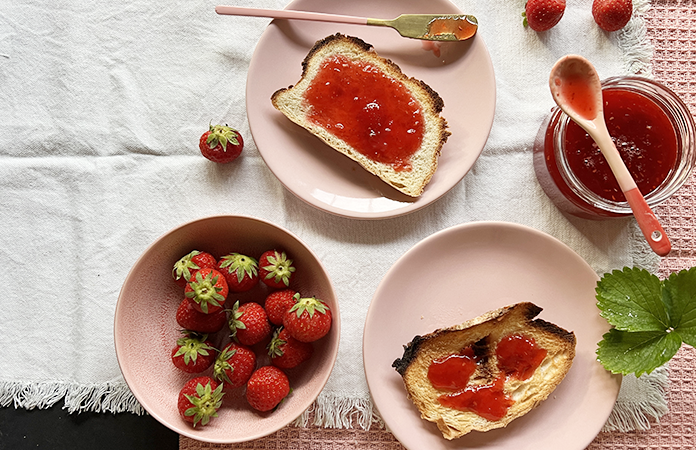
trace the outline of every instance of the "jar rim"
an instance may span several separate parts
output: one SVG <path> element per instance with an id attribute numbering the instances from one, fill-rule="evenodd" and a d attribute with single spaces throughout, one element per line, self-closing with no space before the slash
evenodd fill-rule
<path id="1" fill-rule="evenodd" d="M 672 123 L 677 139 L 677 165 L 660 185 L 651 192 L 644 193 L 646 201 L 651 207 L 657 206 L 673 195 L 689 178 L 696 163 L 696 149 L 693 142 L 696 137 L 696 127 L 692 116 L 688 108 L 674 92 L 660 83 L 648 78 L 637 76 L 617 76 L 601 80 L 603 89 L 619 89 L 628 90 L 642 95 L 652 101 L 662 110 Z M 563 180 L 574 194 L 584 202 L 596 209 L 619 215 L 631 215 L 632 210 L 626 201 L 613 201 L 596 194 L 580 181 L 570 168 L 565 151 L 565 137 L 567 126 L 573 120 L 556 106 L 554 115 L 558 114 L 558 125 L 553 132 L 554 149 L 557 168 Z"/>

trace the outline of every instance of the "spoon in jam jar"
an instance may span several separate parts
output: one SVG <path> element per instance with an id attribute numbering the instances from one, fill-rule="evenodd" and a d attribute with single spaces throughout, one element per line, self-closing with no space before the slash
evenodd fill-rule
<path id="1" fill-rule="evenodd" d="M 378 19 L 353 16 L 290 10 L 278 10 L 220 5 L 215 7 L 216 14 L 226 15 L 260 17 L 280 19 L 289 19 L 339 23 L 359 25 L 381 26 L 393 28 L 404 37 L 432 41 L 463 41 L 471 38 L 476 34 L 478 27 L 477 18 L 471 15 L 455 14 L 403 14 L 394 19 Z"/>
<path id="2" fill-rule="evenodd" d="M 626 166 L 609 133 L 604 119 L 601 81 L 594 66 L 586 59 L 577 55 L 568 55 L 558 60 L 551 70 L 549 81 L 550 90 L 556 103 L 569 117 L 588 133 L 596 143 L 605 158 L 623 193 L 643 234 L 654 252 L 662 257 L 671 251 L 671 243 L 659 221 L 647 203 Z"/>

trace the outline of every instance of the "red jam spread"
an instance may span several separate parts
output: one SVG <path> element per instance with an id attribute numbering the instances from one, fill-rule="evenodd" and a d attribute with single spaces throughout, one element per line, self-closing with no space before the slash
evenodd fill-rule
<path id="1" fill-rule="evenodd" d="M 586 82 L 586 78 L 578 74 L 575 73 L 571 74 L 567 74 L 564 83 L 555 82 L 559 87 L 561 93 L 561 97 L 566 98 L 573 110 L 577 111 L 582 118 L 589 120 L 593 120 L 597 115 L 596 103 L 592 100 L 596 97 L 591 93 L 590 85 Z"/>
<path id="2" fill-rule="evenodd" d="M 428 377 L 434 387 L 438 389 L 455 391 L 464 388 L 468 385 L 471 375 L 475 372 L 477 365 L 473 352 L 470 347 L 458 354 L 454 354 L 433 360 L 428 371 Z"/>
<path id="3" fill-rule="evenodd" d="M 546 350 L 538 347 L 533 339 L 517 334 L 504 337 L 497 346 L 496 350 L 496 354 L 498 362 L 498 368 L 508 376 L 521 380 L 526 380 L 532 376 L 547 354 Z"/>
<path id="4" fill-rule="evenodd" d="M 487 420 L 496 421 L 504 417 L 510 407 L 515 402 L 504 394 L 504 378 L 499 378 L 492 384 L 471 386 L 455 393 L 443 395 L 437 399 L 444 406 L 459 410 L 473 412 Z"/>
<path id="5" fill-rule="evenodd" d="M 424 131 L 424 122 L 420 104 L 400 81 L 395 80 L 368 62 L 350 60 L 341 54 L 325 59 L 304 97 L 310 104 L 309 119 L 347 143 L 357 151 L 374 161 L 390 165 L 397 171 L 411 170 L 411 157 L 421 145 Z"/>
<path id="6" fill-rule="evenodd" d="M 667 177 L 677 161 L 677 139 L 674 129 L 667 116 L 654 102 L 637 93 L 615 89 L 603 90 L 605 120 L 609 131 L 624 161 L 642 193 L 646 195 L 658 187 Z M 603 198 L 617 202 L 626 201 L 605 159 L 591 137 L 574 122 L 570 122 L 566 130 L 565 146 L 567 159 L 571 170 L 586 187 Z"/>
<path id="7" fill-rule="evenodd" d="M 480 384 L 468 383 L 482 360 L 474 355 L 473 347 L 467 347 L 459 353 L 452 354 L 433 360 L 428 370 L 428 377 L 434 388 L 454 392 L 442 395 L 438 399 L 439 403 L 446 407 L 473 412 L 489 420 L 495 421 L 503 418 L 514 401 L 504 394 L 505 379 L 512 378 L 523 380 L 530 378 L 547 355 L 547 351 L 537 346 L 533 338 L 517 334 L 502 337 L 495 350 L 500 374 L 492 383 Z"/>
<path id="8" fill-rule="evenodd" d="M 432 36 L 434 37 L 448 35 L 454 35 L 459 40 L 468 38 L 471 34 L 471 24 L 468 23 L 465 18 L 441 17 L 443 18 L 437 18 L 430 22 L 428 26 L 428 31 L 426 36 Z"/>

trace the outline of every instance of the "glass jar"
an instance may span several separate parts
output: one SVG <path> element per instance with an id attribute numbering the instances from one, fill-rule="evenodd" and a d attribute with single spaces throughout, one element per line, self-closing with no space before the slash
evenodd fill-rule
<path id="1" fill-rule="evenodd" d="M 696 130 L 691 112 L 674 92 L 659 83 L 643 77 L 626 76 L 608 78 L 602 82 L 605 116 L 609 130 L 622 156 L 648 203 L 653 208 L 673 195 L 688 179 L 696 162 L 696 149 L 694 145 Z M 587 134 L 556 106 L 542 123 L 534 143 L 534 165 L 536 174 L 542 188 L 559 209 L 576 216 L 592 219 L 616 218 L 630 216 L 632 212 L 598 148 Z M 638 137 L 645 130 L 653 135 L 637 146 L 631 144 L 633 137 Z"/>

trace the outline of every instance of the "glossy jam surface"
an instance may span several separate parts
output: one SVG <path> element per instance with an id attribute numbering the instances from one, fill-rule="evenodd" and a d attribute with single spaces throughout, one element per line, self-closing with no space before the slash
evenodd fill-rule
<path id="1" fill-rule="evenodd" d="M 471 36 L 472 32 L 472 25 L 463 18 L 441 17 L 443 18 L 437 18 L 430 22 L 428 26 L 428 31 L 426 36 L 432 36 L 434 37 L 448 35 L 454 35 L 459 40 L 465 39 Z"/>
<path id="2" fill-rule="evenodd" d="M 438 389 L 447 390 L 457 390 L 466 388 L 469 382 L 471 375 L 476 371 L 477 363 L 470 347 L 460 354 L 453 354 L 434 360 L 429 367 L 428 373 L 428 377 L 433 386 Z"/>
<path id="3" fill-rule="evenodd" d="M 434 360 L 429 367 L 428 378 L 436 389 L 451 391 L 438 397 L 438 402 L 444 406 L 463 411 L 470 411 L 489 420 L 500 420 L 515 402 L 504 393 L 505 380 L 512 377 L 521 380 L 531 377 L 548 353 L 537 345 L 534 339 L 517 334 L 504 336 L 497 345 L 495 350 L 499 375 L 492 381 L 483 383 L 471 383 L 471 378 L 480 364 L 484 364 L 485 358 L 477 357 L 472 347 L 467 347 L 460 352 Z"/>
<path id="4" fill-rule="evenodd" d="M 526 337 L 518 334 L 507 336 L 500 341 L 496 349 L 496 354 L 498 361 L 498 368 L 507 375 L 520 380 L 526 380 L 532 376 L 547 354 L 546 350 L 537 346 L 533 338 Z"/>
<path id="5" fill-rule="evenodd" d="M 604 114 L 608 129 L 624 161 L 643 195 L 647 195 L 658 187 L 669 175 L 677 160 L 677 137 L 671 122 L 661 109 L 652 101 L 637 93 L 623 90 L 613 89 L 603 91 L 604 107 Z M 565 144 L 566 156 L 570 169 L 583 184 L 594 193 L 606 199 L 617 202 L 626 201 L 605 159 L 597 146 L 587 133 L 572 121 L 566 129 Z"/>
<path id="6" fill-rule="evenodd" d="M 485 385 L 471 386 L 458 392 L 441 396 L 438 400 L 444 406 L 460 410 L 473 412 L 486 419 L 492 421 L 496 421 L 504 417 L 508 410 L 515 402 L 504 394 L 504 378 L 499 378 L 494 383 Z"/>
<path id="7" fill-rule="evenodd" d="M 344 141 L 365 156 L 375 161 L 390 165 L 397 171 L 411 170 L 411 158 L 422 142 L 424 130 L 424 122 L 420 104 L 400 82 L 388 76 L 373 65 L 362 61 L 354 61 L 339 55 L 325 59 L 310 87 L 306 91 L 305 97 L 310 105 L 309 119 Z"/>
<path id="8" fill-rule="evenodd" d="M 597 116 L 597 106 L 588 84 L 583 76 L 577 73 L 573 74 L 571 73 L 566 76 L 564 81 L 557 80 L 556 83 L 559 89 L 559 92 L 566 103 L 584 119 L 591 120 Z"/>

